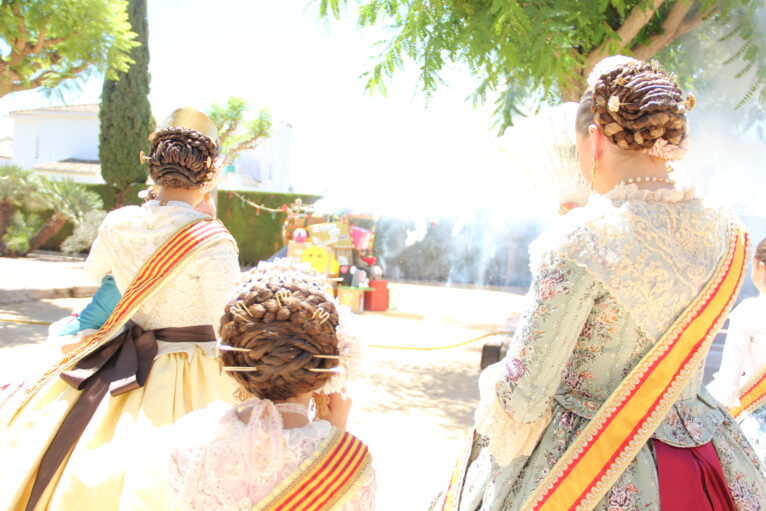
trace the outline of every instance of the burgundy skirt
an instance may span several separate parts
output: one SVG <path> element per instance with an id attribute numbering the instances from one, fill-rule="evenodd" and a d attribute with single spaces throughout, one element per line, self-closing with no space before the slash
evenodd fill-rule
<path id="1" fill-rule="evenodd" d="M 719 458 L 711 442 L 694 448 L 680 448 L 671 446 L 655 439 L 654 445 L 658 469 L 661 511 L 737 511 L 728 489 Z"/>

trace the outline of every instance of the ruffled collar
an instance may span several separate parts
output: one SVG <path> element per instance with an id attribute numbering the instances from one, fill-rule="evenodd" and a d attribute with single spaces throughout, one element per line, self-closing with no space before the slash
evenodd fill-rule
<path id="1" fill-rule="evenodd" d="M 655 190 L 649 190 L 640 188 L 635 184 L 629 184 L 627 185 L 618 185 L 604 195 L 606 197 L 614 201 L 636 200 L 651 201 L 655 201 L 669 203 L 673 203 L 691 200 L 696 198 L 696 192 L 694 187 L 690 185 L 686 186 L 678 186 L 671 188 L 662 188 Z"/>
<path id="2" fill-rule="evenodd" d="M 195 209 L 188 203 L 183 201 L 171 200 L 162 203 L 157 199 L 153 199 L 145 202 L 142 206 L 149 208 L 154 208 L 171 206 L 178 207 L 183 207 L 189 209 Z"/>

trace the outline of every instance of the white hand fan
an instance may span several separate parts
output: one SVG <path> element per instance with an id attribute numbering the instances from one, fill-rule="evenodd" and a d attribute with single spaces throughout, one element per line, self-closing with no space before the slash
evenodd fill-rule
<path id="1" fill-rule="evenodd" d="M 533 189 L 531 193 L 539 195 L 540 199 L 550 203 L 552 207 L 567 203 L 582 205 L 586 203 L 589 193 L 589 188 L 580 172 L 575 142 L 575 121 L 578 103 L 569 102 L 553 107 L 545 107 L 535 116 L 520 119 L 518 123 L 506 130 L 499 140 L 499 148 L 502 154 L 510 160 L 511 170 L 524 173 L 532 183 Z"/>

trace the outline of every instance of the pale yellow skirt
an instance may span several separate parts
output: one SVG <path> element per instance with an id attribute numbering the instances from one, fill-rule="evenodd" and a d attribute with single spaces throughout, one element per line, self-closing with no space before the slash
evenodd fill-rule
<path id="1" fill-rule="evenodd" d="M 206 357 L 198 347 L 194 356 L 190 357 L 185 353 L 173 353 L 161 356 L 154 363 L 146 386 L 116 397 L 107 394 L 67 460 L 42 497 L 35 510 L 109 511 L 114 510 L 160 510 L 170 508 L 166 480 L 167 472 L 160 432 L 183 416 L 216 400 L 233 403 L 237 385 L 231 377 L 220 371 L 217 359 Z M 0 430 L 0 510 L 23 511 L 32 488 L 38 464 L 70 407 L 74 404 L 79 392 L 59 379 L 44 388 Z"/>

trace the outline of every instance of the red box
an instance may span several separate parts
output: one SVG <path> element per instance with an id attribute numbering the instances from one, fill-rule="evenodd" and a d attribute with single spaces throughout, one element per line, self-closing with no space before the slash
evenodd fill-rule
<path id="1" fill-rule="evenodd" d="M 387 311 L 389 307 L 389 291 L 386 280 L 371 280 L 368 285 L 375 290 L 365 292 L 364 303 L 364 309 L 368 311 Z"/>

